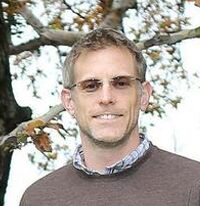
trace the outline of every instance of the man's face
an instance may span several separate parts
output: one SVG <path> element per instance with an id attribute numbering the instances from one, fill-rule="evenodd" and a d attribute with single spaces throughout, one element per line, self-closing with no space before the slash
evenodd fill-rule
<path id="1" fill-rule="evenodd" d="M 133 137 L 137 129 L 139 111 L 141 106 L 142 90 L 142 84 L 136 80 L 131 81 L 130 86 L 124 88 L 122 81 L 122 88 L 116 88 L 114 84 L 110 80 L 117 76 L 124 76 L 137 77 L 136 62 L 134 58 L 126 48 L 119 48 L 112 46 L 114 47 L 108 47 L 104 49 L 82 53 L 78 58 L 74 66 L 74 71 L 75 83 L 90 79 L 95 79 L 102 80 L 103 84 L 97 89 L 93 90 L 93 84 L 91 88 L 89 84 L 89 92 L 81 90 L 83 89 L 79 84 L 70 91 L 71 96 L 68 102 L 63 101 L 68 110 L 74 115 L 80 128 L 82 142 L 85 138 L 96 144 L 104 146 L 114 146 L 122 143 L 131 137 Z M 62 95 L 69 94 L 69 90 L 66 94 L 64 91 Z"/>

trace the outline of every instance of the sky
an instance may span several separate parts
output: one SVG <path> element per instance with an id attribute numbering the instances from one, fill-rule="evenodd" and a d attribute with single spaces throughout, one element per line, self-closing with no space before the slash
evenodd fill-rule
<path id="1" fill-rule="evenodd" d="M 200 161 L 200 110 L 200 81 L 199 83 L 199 87 L 192 85 L 190 89 L 186 90 L 184 96 L 182 103 L 181 103 L 176 111 L 172 109 L 168 111 L 166 116 L 162 119 L 154 119 L 155 126 L 148 128 L 148 138 L 156 145 L 163 149 L 180 154 L 180 155 Z M 36 166 L 31 163 L 28 158 L 27 153 L 31 151 L 35 151 L 34 145 L 28 145 L 20 150 L 16 150 L 13 156 L 7 192 L 5 199 L 5 206 L 18 206 L 23 193 L 27 187 L 38 179 L 47 174 L 47 172 L 38 170 Z M 181 43 L 181 54 L 184 61 L 184 66 L 191 74 L 196 71 L 200 72 L 199 50 L 200 52 L 200 39 L 195 39 L 191 40 L 186 40 Z M 15 95 L 22 105 L 29 105 L 37 110 L 36 115 L 48 110 L 47 105 L 41 105 L 40 102 L 30 102 L 31 96 L 29 92 L 21 94 L 23 84 L 17 85 L 16 83 L 15 88 Z M 191 3 L 187 5 L 186 12 L 187 16 L 192 16 L 192 28 L 199 26 L 200 12 L 200 8 L 196 7 Z M 62 158 L 61 159 L 56 166 L 56 168 L 61 167 L 66 161 Z M 53 103 L 57 103 L 61 100 L 55 99 L 47 99 Z M 48 77 L 53 80 L 54 75 Z M 70 117 L 66 115 L 66 120 Z M 44 65 L 43 61 L 40 65 Z M 42 94 L 46 94 L 44 90 Z"/>

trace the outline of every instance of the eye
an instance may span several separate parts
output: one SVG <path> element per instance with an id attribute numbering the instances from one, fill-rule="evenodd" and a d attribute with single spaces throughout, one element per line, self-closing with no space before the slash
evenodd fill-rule
<path id="1" fill-rule="evenodd" d="M 117 77 L 116 76 L 113 80 L 113 86 L 118 89 L 124 89 L 130 86 L 131 86 L 131 81 L 129 77 L 121 76 Z"/>
<path id="2" fill-rule="evenodd" d="M 99 80 L 95 79 L 89 79 L 91 80 L 86 80 L 82 82 L 80 82 L 80 86 L 83 91 L 86 92 L 94 92 L 98 90 L 101 85 L 101 82 Z"/>

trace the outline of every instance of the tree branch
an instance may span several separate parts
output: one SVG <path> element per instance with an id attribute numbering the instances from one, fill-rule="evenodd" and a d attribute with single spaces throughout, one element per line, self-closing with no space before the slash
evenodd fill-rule
<path id="1" fill-rule="evenodd" d="M 99 25 L 102 27 L 108 27 L 108 26 L 116 29 L 120 29 L 122 21 L 124 14 L 128 9 L 133 8 L 137 8 L 137 0 L 113 0 L 110 10 L 103 20 L 101 24 Z"/>
<path id="2" fill-rule="evenodd" d="M 43 43 L 41 38 L 37 38 L 32 40 L 31 40 L 28 42 L 15 46 L 13 46 L 13 45 L 9 47 L 9 55 L 15 55 L 25 51 L 32 51 L 37 49 L 41 46 L 45 44 Z"/>
<path id="3" fill-rule="evenodd" d="M 85 34 L 81 32 L 72 32 L 60 30 L 56 30 L 45 28 L 38 18 L 35 17 L 32 12 L 28 9 L 26 5 L 23 5 L 19 11 L 20 14 L 26 19 L 27 23 L 31 25 L 38 33 L 41 37 L 38 39 L 29 41 L 29 42 L 16 46 L 10 46 L 10 54 L 16 54 L 23 51 L 31 50 L 39 48 L 42 45 L 52 45 L 57 46 L 61 45 L 72 46 L 80 37 Z M 175 33 L 163 35 L 156 35 L 151 39 L 138 43 L 138 47 L 142 50 L 153 46 L 167 44 L 173 44 L 181 41 L 185 39 L 195 38 L 200 37 L 200 27 L 193 29 L 180 31 Z M 124 13 L 131 8 L 137 8 L 137 0 L 113 0 L 108 12 L 101 24 L 100 27 L 110 26 L 116 29 L 120 27 Z"/>
<path id="4" fill-rule="evenodd" d="M 63 108 L 62 103 L 51 108 L 48 112 L 41 116 L 29 121 L 25 122 L 23 122 L 19 125 L 11 132 L 9 134 L 4 136 L 0 136 L 0 146 L 5 145 L 3 144 L 9 143 L 11 142 L 15 144 L 17 143 L 17 139 L 23 132 L 27 126 L 29 124 L 38 120 L 40 120 L 46 124 L 47 123 L 57 115 L 61 112 L 64 111 L 64 106 Z"/>
<path id="5" fill-rule="evenodd" d="M 42 34 L 41 32 L 41 36 L 47 40 L 51 42 L 51 44 L 56 45 L 63 45 L 72 46 L 77 40 L 81 38 L 84 34 L 83 32 L 78 32 L 66 31 L 60 30 L 46 29 Z"/>
<path id="6" fill-rule="evenodd" d="M 60 30 L 49 30 L 51 29 L 47 30 L 43 33 L 41 38 L 35 39 L 17 46 L 11 46 L 9 52 L 9 54 L 18 54 L 21 52 L 26 51 L 30 51 L 38 48 L 43 45 L 58 45 L 56 46 L 62 45 L 71 46 L 80 38 L 85 34 L 81 32 L 71 32 Z M 152 38 L 153 39 L 146 40 L 137 44 L 138 48 L 142 50 L 146 49 L 150 47 L 155 46 L 167 44 L 174 44 L 183 40 L 187 39 L 196 38 L 200 38 L 200 27 L 194 28 L 196 29 L 182 30 L 182 31 L 166 35 L 157 35 Z"/>
<path id="7" fill-rule="evenodd" d="M 40 21 L 31 11 L 25 4 L 24 7 L 23 5 L 19 11 L 19 12 L 24 18 L 28 24 L 30 24 L 33 28 L 40 36 L 40 42 L 36 43 L 36 41 L 31 41 L 27 43 L 29 44 L 24 45 L 23 43 L 23 47 L 27 46 L 36 47 L 36 48 L 40 45 L 38 44 L 45 45 L 43 44 L 49 45 L 47 44 L 56 45 L 65 45 L 72 46 L 74 42 L 78 40 L 83 34 L 80 32 L 68 32 L 61 30 L 56 30 L 45 28 L 43 24 Z"/>
<path id="8" fill-rule="evenodd" d="M 38 34 L 40 35 L 40 34 L 45 28 L 44 26 L 41 22 L 31 11 L 26 5 L 23 5 L 19 11 L 18 11 L 21 15 L 22 16 L 23 16 L 27 23 L 31 25 Z"/>
<path id="9" fill-rule="evenodd" d="M 46 28 L 46 31 L 42 33 L 40 38 L 38 38 L 31 40 L 28 42 L 15 46 L 11 45 L 9 49 L 9 55 L 15 55 L 25 51 L 30 51 L 38 49 L 41 46 L 48 45 L 57 46 L 61 45 L 64 46 L 71 46 L 79 39 L 85 34 L 81 32 L 72 32 L 60 30 L 55 30 L 51 29 L 47 30 Z"/>
<path id="10" fill-rule="evenodd" d="M 180 31 L 175 33 L 163 35 L 157 35 L 152 38 L 153 39 L 146 40 L 137 44 L 138 48 L 140 48 L 142 50 L 146 49 L 150 47 L 155 46 L 167 44 L 169 45 L 177 43 L 183 40 L 194 38 L 199 38 L 200 36 L 200 27 L 197 27 L 197 28 L 185 30 Z"/>
<path id="11" fill-rule="evenodd" d="M 86 18 L 79 13 L 75 11 L 72 7 L 73 6 L 70 6 L 65 0 L 61 1 L 63 2 L 63 4 L 75 14 L 81 18 L 83 19 Z"/>

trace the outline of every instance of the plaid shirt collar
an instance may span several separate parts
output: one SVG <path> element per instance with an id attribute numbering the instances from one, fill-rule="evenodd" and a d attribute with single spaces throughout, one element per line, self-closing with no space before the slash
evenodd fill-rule
<path id="1" fill-rule="evenodd" d="M 108 175 L 118 173 L 123 171 L 133 166 L 134 163 L 146 153 L 150 146 L 150 141 L 143 135 L 145 134 L 140 134 L 140 138 L 141 140 L 140 145 L 129 154 L 123 158 L 123 159 L 116 163 L 112 165 L 107 167 L 102 171 L 100 172 L 92 170 L 86 167 L 85 163 L 83 150 L 81 145 L 78 146 L 74 154 L 73 161 L 73 165 L 76 169 L 84 171 L 86 174 L 91 175 Z"/>

